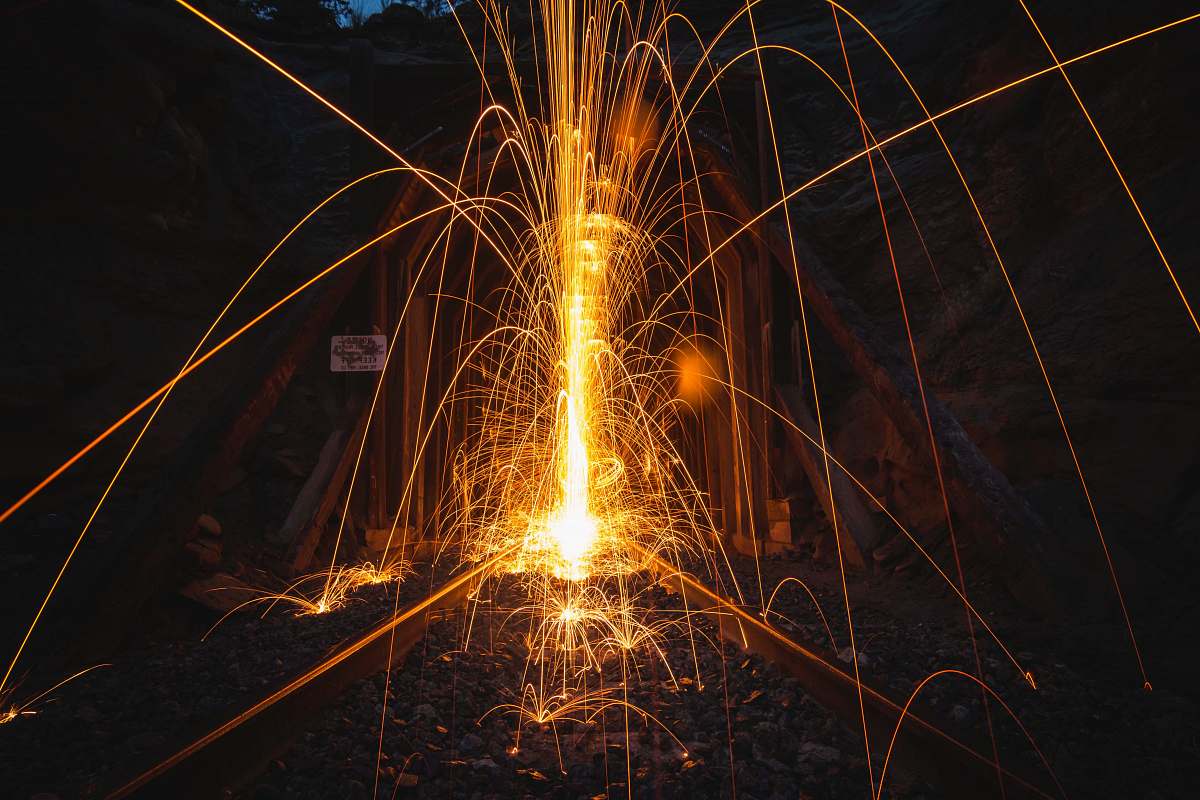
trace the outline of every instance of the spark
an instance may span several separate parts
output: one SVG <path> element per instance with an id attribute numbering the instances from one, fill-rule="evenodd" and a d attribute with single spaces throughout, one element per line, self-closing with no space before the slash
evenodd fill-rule
<path id="1" fill-rule="evenodd" d="M 58 689 L 94 670 L 112 665 L 105 663 L 95 665 L 81 670 L 58 682 L 49 688 L 28 699 L 21 701 L 15 699 L 17 684 L 11 684 L 0 692 L 0 725 L 10 724 L 20 719 L 39 715 L 42 706 L 54 700 L 51 696 Z"/>
<path id="2" fill-rule="evenodd" d="M 353 593 L 363 587 L 402 582 L 415 572 L 412 561 L 404 559 L 396 559 L 376 565 L 371 562 L 350 566 L 341 565 L 301 577 L 280 592 L 263 591 L 226 612 L 205 634 L 205 639 L 226 620 L 244 608 L 265 605 L 264 616 L 279 606 L 291 609 L 296 616 L 324 615 L 344 608 L 353 598 Z M 219 587 L 209 591 L 242 591 L 245 587 L 231 587 L 224 589 Z"/>

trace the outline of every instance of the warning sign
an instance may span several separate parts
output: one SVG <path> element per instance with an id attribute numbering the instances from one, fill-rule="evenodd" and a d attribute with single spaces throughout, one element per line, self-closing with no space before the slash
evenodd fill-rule
<path id="1" fill-rule="evenodd" d="M 383 335 L 341 335 L 331 337 L 330 368 L 333 372 L 378 371 L 383 369 L 387 346 L 387 338 Z"/>

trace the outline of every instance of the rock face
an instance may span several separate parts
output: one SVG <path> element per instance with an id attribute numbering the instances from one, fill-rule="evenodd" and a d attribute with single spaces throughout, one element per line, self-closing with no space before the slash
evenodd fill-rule
<path id="1" fill-rule="evenodd" d="M 0 463 L 0 482 L 5 496 L 24 489 L 171 374 L 245 275 L 287 228 L 348 174 L 348 136 L 295 92 L 282 91 L 278 80 L 178 7 L 102 0 L 68 4 L 29 4 L 7 18 L 0 40 L 4 55 L 5 129 L 11 160 L 6 176 L 9 197 L 19 198 L 0 220 L 0 238 L 6 258 L 6 304 L 0 319 L 0 447 L 13 456 Z M 313 48 L 288 63 L 337 98 L 345 92 L 345 62 L 338 50 Z M 157 435 L 146 442 L 149 451 L 171 450 L 206 402 L 181 385 Z M 252 290 L 252 303 L 294 284 L 311 262 L 285 250 Z M 318 259 L 345 243 L 335 207 L 298 240 Z M 232 368 L 236 355 L 215 370 Z"/>
<path id="2" fill-rule="evenodd" d="M 0 252 L 4 252 L 5 300 L 0 321 L 0 500 L 5 507 L 175 373 L 219 311 L 257 262 L 302 215 L 350 178 L 349 134 L 314 103 L 174 4 L 83 0 L 76 3 L 28 3 L 7 14 L 0 35 L 7 153 L 5 214 L 0 215 Z M 0 644 L 11 651 L 57 570 L 132 439 L 132 427 L 71 470 L 7 524 L 0 560 L 28 552 L 34 559 L 0 600 Z M 79 561 L 89 563 L 116 531 L 126 530 L 148 486 L 246 363 L 276 323 L 269 322 L 173 391 L 82 544 Z M 261 272 L 232 314 L 241 322 L 340 254 L 350 237 L 346 205 L 334 204 L 317 217 Z M 229 474 L 229 487 L 252 499 L 236 511 L 212 510 L 237 536 L 197 541 L 192 554 L 201 566 L 237 558 L 239 543 L 277 525 L 299 481 L 282 470 L 256 469 L 262 457 Z M 263 44 L 283 62 L 338 102 L 344 102 L 348 83 L 344 46 Z M 302 463 L 328 432 L 322 410 L 302 396 L 289 402 L 289 418 L 305 424 L 294 436 L 281 437 Z M 51 529 L 37 524 L 52 511 L 65 520 Z"/>
<path id="3" fill-rule="evenodd" d="M 37 8 L 16 16 L 14 29 L 8 31 L 17 98 L 12 111 L 21 154 L 15 178 L 29 199 L 28 213 L 120 224 L 128 231 L 147 235 L 196 226 L 211 217 L 231 217 L 251 200 L 247 176 L 220 169 L 220 160 L 237 157 L 235 144 L 222 139 L 245 109 L 237 107 L 227 51 L 211 36 L 199 36 L 185 18 L 121 4 L 86 2 L 74 4 L 70 15 Z"/>

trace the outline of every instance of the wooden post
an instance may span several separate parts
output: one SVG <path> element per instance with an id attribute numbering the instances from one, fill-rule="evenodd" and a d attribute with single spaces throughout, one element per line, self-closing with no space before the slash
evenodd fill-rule
<path id="1" fill-rule="evenodd" d="M 388 432 L 390 411 L 388 385 L 390 375 L 381 373 L 377 376 L 380 383 L 370 430 L 369 476 L 368 491 L 368 528 L 388 528 L 390 517 L 388 466 Z M 393 332 L 393 322 L 390 315 L 388 269 L 388 256 L 377 250 L 370 288 L 372 301 L 372 327 L 375 332 L 386 336 L 390 346 Z M 388 369 L 389 373 L 396 369 L 396 354 L 393 350 Z"/>
<path id="2" fill-rule="evenodd" d="M 389 414 L 386 376 L 378 375 L 380 385 L 368 437 L 366 495 L 368 528 L 381 528 L 387 525 L 389 516 L 387 427 Z M 374 51 L 370 40 L 354 39 L 349 42 L 350 106 L 352 115 L 370 129 L 374 127 L 375 109 Z M 369 291 L 369 319 L 372 332 L 390 337 L 392 322 L 390 314 L 388 270 L 389 257 L 381 248 L 372 255 L 373 266 Z M 359 193 L 354 208 L 360 216 L 353 228 L 372 234 L 375 228 L 377 199 L 368 185 Z M 375 161 L 375 153 L 361 137 L 356 137 L 353 145 L 352 160 L 355 172 L 366 173 Z"/>
<path id="3" fill-rule="evenodd" d="M 769 433 L 772 427 L 765 405 L 773 401 L 772 338 L 775 306 L 772 289 L 772 258 L 765 241 L 762 237 L 756 237 L 757 266 L 754 285 L 756 311 L 757 335 L 752 341 L 757 358 L 754 392 L 759 402 L 751 402 L 749 409 L 755 441 L 754 459 L 755 479 L 753 485 L 759 496 L 755 498 L 755 527 L 761 541 L 765 542 L 768 537 L 767 501 L 771 485 Z M 774 192 L 770 189 L 777 181 L 767 113 L 764 84 L 760 81 L 755 84 L 757 157 L 760 209 L 766 209 Z"/>
<path id="4" fill-rule="evenodd" d="M 403 524 L 411 525 L 419 533 L 423 528 L 425 517 L 425 495 L 426 483 L 419 451 L 424 420 L 425 400 L 424 394 L 428 376 L 428 357 L 430 344 L 429 313 L 429 298 L 418 288 L 409 303 L 408 316 L 402 329 L 404 353 L 404 376 L 403 399 L 401 406 L 403 437 L 401 455 L 403 474 L 402 484 L 409 488 L 406 507 L 401 509 Z"/>
<path id="5" fill-rule="evenodd" d="M 727 406 L 723 407 L 719 404 L 727 395 L 715 393 L 705 410 L 704 429 L 706 443 L 705 454 L 708 461 L 710 494 L 714 518 L 720 525 L 726 539 L 730 545 L 737 528 L 735 460 L 733 454 L 733 438 Z"/>
<path id="6" fill-rule="evenodd" d="M 438 413 L 437 405 L 444 390 L 444 354 L 447 350 L 444 339 L 447 327 L 444 323 L 445 307 L 440 303 L 438 308 L 434 309 L 430 319 L 431 329 L 431 347 L 430 351 L 424 422 L 430 433 L 424 459 L 425 490 L 423 496 L 423 513 L 428 520 L 435 516 L 445 470 L 445 440 L 448 433 L 444 416 Z"/>
<path id="7" fill-rule="evenodd" d="M 732 464 L 733 484 L 726 498 L 727 508 L 731 505 L 735 520 L 733 544 L 739 552 L 751 554 L 765 541 L 767 520 L 765 494 L 762 477 L 765 473 L 765 458 L 760 448 L 765 439 L 756 428 L 765 428 L 765 416 L 753 412 L 762 408 L 750 402 L 743 393 L 727 392 L 729 413 L 731 445 L 729 455 Z M 750 354 L 757 351 L 759 337 L 755 326 L 747 324 L 747 311 L 743 281 L 739 280 L 738 270 L 728 270 L 723 275 L 725 306 L 727 375 L 731 385 L 754 394 L 757 388 L 759 370 L 755 369 L 757 359 L 751 359 Z"/>
<path id="8" fill-rule="evenodd" d="M 738 552 L 753 553 L 767 539 L 766 482 L 766 410 L 737 392 L 720 389 L 714 391 L 711 405 L 706 409 L 705 422 L 708 458 L 718 460 L 714 474 L 710 474 L 710 485 L 718 485 L 725 534 Z M 747 260 L 734 248 L 727 248 L 714 258 L 718 284 L 714 300 L 723 306 L 723 329 L 713 333 L 725 350 L 724 379 L 740 390 L 761 397 L 761 373 L 758 355 L 761 336 L 757 322 L 747 322 L 746 283 L 754 291 L 755 284 L 744 273 Z M 701 227 L 696 214 L 687 223 L 692 226 L 692 233 L 702 240 L 722 241 L 728 234 L 716 220 L 707 220 L 707 230 Z M 760 412 L 756 432 L 755 411 Z M 757 272 L 750 260 L 752 276 Z M 720 435 L 710 439 L 719 428 Z"/>
<path id="9" fill-rule="evenodd" d="M 727 390 L 724 396 L 726 415 L 729 424 L 727 440 L 722 451 L 722 459 L 731 465 L 730 483 L 724 486 L 727 519 L 732 521 L 729 531 L 736 549 L 740 550 L 744 547 L 746 534 L 744 523 L 746 514 L 743 494 L 742 443 L 745 431 L 743 415 L 739 413 L 740 405 L 736 394 Z M 743 329 L 743 316 L 741 312 L 741 288 L 740 281 L 731 286 L 727 276 L 722 274 L 724 322 L 723 340 L 726 360 L 726 380 L 732 386 L 744 386 L 745 375 L 744 352 L 738 332 Z"/>

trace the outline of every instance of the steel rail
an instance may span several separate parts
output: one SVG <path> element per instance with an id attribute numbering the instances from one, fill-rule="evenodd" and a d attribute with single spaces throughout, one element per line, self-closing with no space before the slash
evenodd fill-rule
<path id="1" fill-rule="evenodd" d="M 897 726 L 902 724 L 892 755 L 895 766 L 907 773 L 922 778 L 951 797 L 1051 798 L 1058 795 L 998 764 L 977 750 L 909 711 L 868 685 L 862 684 L 862 708 L 859 703 L 859 681 L 811 648 L 804 647 L 730 600 L 722 597 L 673 565 L 654 554 L 646 554 L 646 562 L 665 589 L 681 595 L 689 611 L 706 616 L 716 624 L 723 638 L 776 664 L 799 682 L 814 701 L 843 720 L 852 730 L 861 728 L 864 715 L 875 755 L 883 756 Z"/>
<path id="2" fill-rule="evenodd" d="M 257 773 L 305 729 L 303 723 L 341 694 L 350 684 L 397 663 L 424 634 L 432 612 L 451 607 L 465 600 L 508 557 L 507 551 L 444 584 L 439 590 L 364 634 L 223 723 L 213 727 L 151 765 L 132 770 L 104 796 L 111 800 L 139 797 L 208 798 L 224 796 L 226 790 L 236 787 Z"/>
<path id="3" fill-rule="evenodd" d="M 349 685 L 400 661 L 425 632 L 432 612 L 452 607 L 469 597 L 510 553 L 506 551 L 441 586 L 437 591 L 364 634 L 223 723 L 213 727 L 147 766 L 126 772 L 127 777 L 104 796 L 111 799 L 143 797 L 212 798 L 241 785 L 287 748 L 315 713 L 338 698 Z M 828 658 L 797 643 L 729 599 L 723 597 L 660 557 L 646 554 L 645 563 L 661 585 L 680 595 L 691 612 L 704 615 L 715 623 L 723 638 L 772 662 L 798 680 L 813 700 L 855 729 L 865 719 L 878 757 L 902 721 L 892 756 L 897 769 L 921 778 L 951 796 L 1026 798 L 1051 798 L 1054 794 L 995 762 L 974 749 L 864 684 L 860 710 L 858 682 Z"/>

